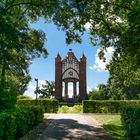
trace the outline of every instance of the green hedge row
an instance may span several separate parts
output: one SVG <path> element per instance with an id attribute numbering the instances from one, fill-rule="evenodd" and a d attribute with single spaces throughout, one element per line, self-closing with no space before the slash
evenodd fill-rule
<path id="1" fill-rule="evenodd" d="M 128 105 L 140 105 L 140 101 L 138 100 L 99 100 L 101 101 L 97 100 L 84 100 L 83 103 L 83 113 L 120 113 L 123 107 L 127 106 Z"/>
<path id="2" fill-rule="evenodd" d="M 140 106 L 131 106 L 124 108 L 122 111 L 121 116 L 123 125 L 126 131 L 126 135 L 129 140 L 140 140 Z"/>
<path id="3" fill-rule="evenodd" d="M 43 110 L 42 108 L 38 106 L 38 107 L 33 106 L 23 107 L 23 106 L 21 107 L 17 106 L 16 109 L 8 111 L 4 111 L 0 113 L 0 140 L 17 140 L 23 136 L 30 130 L 40 122 L 43 120 Z"/>
<path id="4" fill-rule="evenodd" d="M 41 98 L 40 100 L 40 97 L 37 101 L 37 105 L 41 106 L 44 110 L 44 112 L 49 113 L 56 113 L 58 110 L 58 105 L 59 107 L 58 102 L 58 100 L 54 99 Z M 36 100 L 34 99 L 21 99 L 17 101 L 17 104 L 26 106 L 31 105 L 36 105 Z"/>
<path id="5" fill-rule="evenodd" d="M 66 106 L 68 106 L 70 103 L 64 102 L 59 102 L 59 107 Z M 82 105 L 82 103 L 74 103 L 74 105 Z M 71 104 L 72 104 L 73 103 L 71 103 Z"/>

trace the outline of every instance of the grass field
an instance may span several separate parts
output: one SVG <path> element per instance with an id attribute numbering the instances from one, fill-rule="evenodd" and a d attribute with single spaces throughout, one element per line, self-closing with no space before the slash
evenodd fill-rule
<path id="1" fill-rule="evenodd" d="M 83 112 L 82 109 L 83 111 L 82 105 L 75 105 L 72 107 L 65 106 L 59 107 L 58 113 L 82 113 Z"/>
<path id="2" fill-rule="evenodd" d="M 124 138 L 125 131 L 123 129 L 122 122 L 121 124 L 121 119 L 120 115 L 112 115 L 108 114 L 110 115 L 100 114 L 94 114 L 94 118 L 102 125 L 104 129 L 110 133 L 116 140 L 126 140 L 125 136 Z"/>

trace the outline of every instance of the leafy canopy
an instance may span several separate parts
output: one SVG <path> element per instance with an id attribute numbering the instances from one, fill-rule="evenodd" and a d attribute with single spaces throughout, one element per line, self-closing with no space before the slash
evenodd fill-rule
<path id="1" fill-rule="evenodd" d="M 46 81 L 48 80 L 45 81 L 46 83 L 42 85 L 42 88 L 38 90 L 38 93 L 41 95 L 38 97 L 43 98 L 53 98 L 55 93 L 55 82 L 53 81 Z"/>
<path id="2" fill-rule="evenodd" d="M 89 29 L 90 36 L 90 40 L 93 45 L 101 45 L 102 48 L 99 54 L 99 58 L 104 58 L 104 52 L 103 50 L 110 46 L 115 48 L 115 52 L 114 54 L 113 61 L 110 65 L 110 70 L 111 76 L 115 77 L 115 73 L 121 68 L 116 66 L 121 64 L 118 59 L 123 59 L 123 54 L 126 54 L 126 58 L 129 56 L 130 65 L 135 63 L 135 67 L 139 68 L 140 50 L 140 42 L 139 44 L 140 34 L 139 32 L 140 28 L 140 0 L 87 0 L 46 0 L 2 0 L 0 2 L 0 28 L 0 49 L 0 88 L 3 89 L 3 87 L 10 87 L 10 83 L 15 83 L 11 88 L 15 87 L 18 91 L 22 92 L 25 90 L 28 83 L 30 79 L 28 68 L 33 59 L 42 55 L 46 57 L 47 55 L 47 51 L 44 47 L 44 43 L 46 39 L 45 34 L 41 31 L 36 30 L 30 28 L 29 23 L 37 21 L 41 17 L 45 18 L 46 22 L 51 21 L 55 23 L 59 28 L 65 31 L 67 36 L 66 41 L 68 45 L 74 41 L 81 43 L 82 41 L 81 37 L 84 33 L 86 29 L 84 25 L 88 23 L 91 25 Z M 113 69 L 114 66 L 117 69 Z M 121 73 L 117 74 L 120 75 Z"/>

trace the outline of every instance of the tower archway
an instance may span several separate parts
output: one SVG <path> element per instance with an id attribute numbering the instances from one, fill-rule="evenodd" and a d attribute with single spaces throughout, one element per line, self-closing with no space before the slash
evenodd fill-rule
<path id="1" fill-rule="evenodd" d="M 55 94 L 55 98 L 59 100 L 64 99 L 70 98 L 69 97 L 68 93 L 69 89 L 68 86 L 70 82 L 72 83 L 71 87 L 72 93 L 72 98 L 85 99 L 87 97 L 86 74 L 86 58 L 84 54 L 82 56 L 78 62 L 78 60 L 75 56 L 71 49 L 70 49 L 66 56 L 62 61 L 61 58 L 61 57 L 59 53 L 58 53 L 56 58 L 55 61 Z M 79 89 L 78 92 L 77 94 L 77 89 Z"/>

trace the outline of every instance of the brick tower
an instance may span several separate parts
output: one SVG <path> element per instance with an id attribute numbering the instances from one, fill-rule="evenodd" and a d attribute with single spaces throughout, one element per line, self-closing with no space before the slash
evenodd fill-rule
<path id="1" fill-rule="evenodd" d="M 62 98 L 62 65 L 61 56 L 58 54 L 60 53 L 58 53 L 55 59 L 55 94 L 56 92 L 55 97 L 56 99 L 61 100 Z"/>
<path id="2" fill-rule="evenodd" d="M 79 68 L 79 99 L 86 99 L 87 95 L 87 91 L 86 80 L 86 58 L 84 54 L 83 54 L 81 58 L 80 57 Z"/>
<path id="3" fill-rule="evenodd" d="M 62 61 L 61 59 L 61 55 L 60 57 L 59 53 L 58 53 L 55 59 L 55 98 L 59 100 L 63 99 L 67 99 L 69 98 L 68 93 L 68 83 L 71 82 L 73 83 L 73 96 L 71 96 L 75 99 L 79 99 L 80 100 L 86 99 L 87 95 L 86 76 L 86 58 L 84 54 L 82 56 L 80 59 L 80 61 L 78 61 L 71 49 L 70 49 L 66 56 Z M 77 93 L 77 83 L 79 83 L 79 93 Z M 64 87 L 63 93 L 64 91 L 64 97 L 62 97 L 62 87 L 63 89 Z M 63 84 L 63 87 L 62 86 Z"/>

